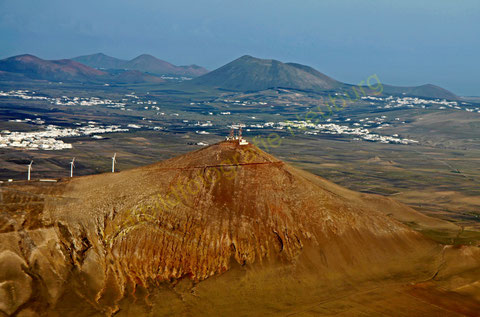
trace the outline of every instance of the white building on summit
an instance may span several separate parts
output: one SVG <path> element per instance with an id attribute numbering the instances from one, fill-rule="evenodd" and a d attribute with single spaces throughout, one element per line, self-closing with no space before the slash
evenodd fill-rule
<path id="1" fill-rule="evenodd" d="M 238 142 L 239 145 L 246 145 L 250 144 L 246 140 L 242 138 L 242 126 L 241 128 L 240 126 L 238 135 L 235 135 L 233 127 L 230 131 L 230 133 L 228 137 L 226 137 L 226 141 Z"/>

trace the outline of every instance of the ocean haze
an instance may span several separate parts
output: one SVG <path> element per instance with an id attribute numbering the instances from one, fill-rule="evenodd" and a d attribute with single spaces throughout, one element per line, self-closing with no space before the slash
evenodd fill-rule
<path id="1" fill-rule="evenodd" d="M 480 12 L 480 2 L 468 0 L 459 2 L 426 0 L 421 3 L 409 0 L 398 3 L 378 1 L 285 1 L 244 1 L 240 2 L 211 0 L 199 2 L 189 1 L 101 1 L 68 2 L 56 0 L 46 2 L 2 0 L 0 4 L 0 35 L 2 39 L 0 58 L 27 53 L 47 59 L 67 58 L 100 52 L 127 60 L 144 53 L 151 54 L 176 65 L 195 64 L 214 69 L 244 54 L 309 65 L 333 78 L 354 84 L 375 73 L 385 82 L 396 85 L 412 86 L 430 83 L 444 87 L 460 95 L 480 95 L 480 80 L 476 75 L 480 70 L 475 54 L 480 48 L 477 17 Z"/>

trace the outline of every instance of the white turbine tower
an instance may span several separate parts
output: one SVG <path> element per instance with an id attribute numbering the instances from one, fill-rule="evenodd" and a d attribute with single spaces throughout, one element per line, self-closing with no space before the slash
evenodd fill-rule
<path id="1" fill-rule="evenodd" d="M 29 165 L 28 163 L 28 175 L 27 180 L 30 181 L 31 177 L 31 172 L 33 161 L 33 159 L 30 163 Z"/>
<path id="2" fill-rule="evenodd" d="M 75 156 L 70 163 L 70 168 L 71 166 L 70 171 L 70 177 L 73 177 L 73 170 L 75 166 L 74 162 L 75 160 Z"/>
<path id="3" fill-rule="evenodd" d="M 116 153 L 114 153 L 114 156 L 112 158 L 112 173 L 116 172 L 115 171 L 116 155 Z"/>

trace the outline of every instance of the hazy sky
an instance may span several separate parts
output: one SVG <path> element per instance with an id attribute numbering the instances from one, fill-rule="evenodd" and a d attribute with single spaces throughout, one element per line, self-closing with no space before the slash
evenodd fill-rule
<path id="1" fill-rule="evenodd" d="M 0 0 L 0 58 L 26 53 L 30 53 L 46 59 L 65 58 L 100 52 L 127 60 L 145 52 L 176 64 L 198 64 L 212 70 L 244 54 L 307 64 L 339 80 L 355 84 L 374 73 L 385 83 L 400 85 L 436 84 L 463 95 L 480 95 L 480 0 L 255 0 L 76 0 Z"/>

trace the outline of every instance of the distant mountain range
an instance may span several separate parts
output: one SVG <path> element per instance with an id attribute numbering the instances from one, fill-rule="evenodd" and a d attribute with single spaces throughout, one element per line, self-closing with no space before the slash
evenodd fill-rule
<path id="1" fill-rule="evenodd" d="M 261 59 L 246 55 L 239 58 L 209 73 L 205 68 L 196 65 L 184 66 L 176 66 L 150 55 L 144 54 L 129 61 L 119 59 L 100 53 L 77 57 L 73 59 L 51 60 L 44 60 L 32 55 L 20 55 L 0 60 L 0 80 L 7 81 L 38 80 L 97 83 L 118 83 L 123 84 L 162 83 L 166 81 L 160 76 L 187 77 L 196 77 L 183 85 L 183 89 L 200 88 L 216 89 L 245 92 L 252 91 L 259 91 L 274 88 L 281 88 L 315 92 L 336 91 L 346 91 L 354 86 L 336 80 L 308 66 L 294 63 L 284 63 L 276 60 L 266 59 Z M 429 84 L 412 87 L 400 87 L 383 84 L 383 94 L 416 96 L 420 97 L 448 99 L 453 100 L 458 98 L 454 93 L 437 86 Z M 363 87 L 366 92 L 371 91 L 367 87 Z"/>
<path id="2" fill-rule="evenodd" d="M 129 61 L 122 60 L 99 53 L 97 54 L 82 56 L 72 59 L 50 60 L 45 60 L 35 56 L 27 54 L 15 56 L 0 60 L 0 80 L 9 81 L 44 80 L 58 82 L 114 83 L 121 84 L 160 83 L 166 81 L 160 76 L 189 77 L 196 77 L 204 74 L 208 72 L 205 68 L 195 65 L 185 66 L 176 66 L 162 60 L 156 58 L 150 55 L 143 54 Z"/>
<path id="3" fill-rule="evenodd" d="M 148 54 L 143 54 L 129 61 L 116 58 L 100 53 L 89 55 L 81 56 L 71 59 L 73 60 L 98 69 L 115 69 L 134 70 L 148 73 L 156 75 L 167 75 L 191 77 L 197 77 L 206 74 L 208 70 L 198 65 L 180 66 L 176 66 L 172 64 Z"/>
<path id="4" fill-rule="evenodd" d="M 35 56 L 26 54 L 12 57 L 6 59 L 0 60 L 0 70 L 4 72 L 4 76 L 8 76 L 8 73 L 18 74 L 22 77 L 36 79 L 47 79 L 53 81 L 61 81 L 82 80 L 87 81 L 99 77 L 106 76 L 106 73 L 71 60 L 66 59 L 49 61 L 41 59 Z"/>
<path id="5" fill-rule="evenodd" d="M 142 83 L 159 83 L 164 81 L 162 78 L 137 71 L 124 71 L 115 73 L 111 73 L 93 68 L 78 62 L 69 59 L 55 60 L 44 60 L 32 55 L 25 54 L 0 60 L 0 80 L 18 81 L 21 80 L 44 80 L 58 82 L 77 82 L 100 83 L 123 83 L 127 84 Z"/>
<path id="6" fill-rule="evenodd" d="M 273 88 L 282 88 L 306 91 L 314 91 L 319 92 L 331 90 L 334 91 L 340 91 L 349 89 L 355 86 L 335 80 L 316 70 L 308 66 L 294 63 L 285 63 L 275 60 L 254 58 L 256 57 L 245 55 L 213 71 L 192 80 L 188 85 L 193 85 L 201 87 L 205 87 L 236 91 L 258 91 Z M 399 95 L 405 94 L 411 96 L 434 98 L 457 99 L 459 98 L 451 92 L 440 87 L 429 84 L 415 87 L 400 87 L 387 85 L 383 84 L 383 93 Z M 367 86 L 365 90 L 369 90 Z"/>

